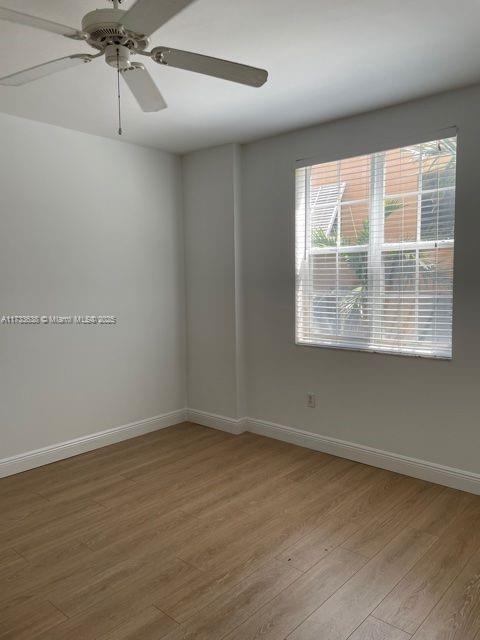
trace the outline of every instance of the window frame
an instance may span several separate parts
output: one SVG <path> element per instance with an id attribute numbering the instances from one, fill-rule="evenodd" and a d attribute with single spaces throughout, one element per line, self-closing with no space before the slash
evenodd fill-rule
<path id="1" fill-rule="evenodd" d="M 309 193 L 311 168 L 317 165 L 368 156 L 375 158 L 385 157 L 387 152 L 412 146 L 419 146 L 429 142 L 446 140 L 455 137 L 457 144 L 455 154 L 455 171 L 457 166 L 458 150 L 458 132 L 457 127 L 421 137 L 422 141 L 400 146 L 391 146 L 375 151 L 337 158 L 321 159 L 315 158 L 298 161 L 295 166 L 295 204 L 294 208 L 295 222 L 294 244 L 295 266 L 294 302 L 295 326 L 294 342 L 296 346 L 346 350 L 387 355 L 449 361 L 453 360 L 454 340 L 454 294 L 455 280 L 454 276 L 455 242 L 455 232 L 453 238 L 433 240 L 422 240 L 422 197 L 430 193 L 435 194 L 454 191 L 454 221 L 456 216 L 456 183 L 452 186 L 422 190 L 422 168 L 423 156 L 420 157 L 419 182 L 417 190 L 396 194 L 385 193 L 385 166 L 382 171 L 383 186 L 379 200 L 381 207 L 377 206 L 377 215 L 373 217 L 373 224 L 383 226 L 370 234 L 369 243 L 360 245 L 342 245 L 341 222 L 342 206 L 363 203 L 372 203 L 371 191 L 367 199 L 345 200 L 340 199 L 336 218 L 339 229 L 336 246 L 311 247 L 311 228 L 308 222 L 308 211 L 305 217 L 305 228 L 304 259 L 310 271 L 313 263 L 306 256 L 334 255 L 338 256 L 344 253 L 367 252 L 367 262 L 370 266 L 373 257 L 371 245 L 375 245 L 374 250 L 380 253 L 382 258 L 390 252 L 401 251 L 415 252 L 415 339 L 418 345 L 420 328 L 418 319 L 420 298 L 419 293 L 419 252 L 446 249 L 453 249 L 451 309 L 451 328 L 449 353 L 422 352 L 418 349 L 399 346 L 398 350 L 389 345 L 381 346 L 373 335 L 378 322 L 370 321 L 371 333 L 370 341 L 366 344 L 364 339 L 355 344 L 355 338 L 349 337 L 351 344 L 340 343 L 338 333 L 329 341 L 327 336 L 322 337 L 322 342 L 299 339 L 300 332 L 298 324 L 299 316 L 306 317 L 302 312 L 298 313 L 300 284 L 297 269 L 297 187 L 296 170 L 305 169 L 305 200 Z M 416 223 L 417 221 L 416 240 L 400 242 L 386 242 L 383 233 L 385 222 L 385 199 L 403 198 L 416 196 L 417 204 Z M 384 282 L 377 282 L 373 286 L 381 292 L 381 300 L 385 300 Z M 369 284 L 372 274 L 377 275 L 378 270 L 368 268 Z M 314 304 L 312 295 L 305 303 L 309 308 Z M 310 323 L 313 314 L 311 307 L 307 316 Z M 372 223 L 372 207 L 370 207 L 368 220 Z M 371 172 L 371 181 L 375 181 L 375 172 Z M 378 316 L 382 316 L 382 311 L 377 311 Z M 382 237 L 382 242 L 378 242 L 378 237 Z M 384 281 L 385 270 L 381 275 Z M 375 189 L 377 196 L 379 189 Z"/>

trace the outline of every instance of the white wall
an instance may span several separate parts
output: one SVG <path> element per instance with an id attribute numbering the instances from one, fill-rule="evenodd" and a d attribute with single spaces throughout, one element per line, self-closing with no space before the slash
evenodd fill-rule
<path id="1" fill-rule="evenodd" d="M 0 114 L 0 314 L 110 314 L 119 317 L 117 326 L 0 326 L 0 458 L 24 452 L 185 407 L 184 286 L 181 217 L 181 160 L 168 154 Z"/>
<path id="2" fill-rule="evenodd" d="M 246 145 L 243 150 L 243 247 L 246 326 L 248 414 L 253 417 L 384 450 L 474 472 L 480 472 L 480 421 L 478 416 L 480 381 L 480 307 L 478 262 L 480 254 L 480 191 L 478 187 L 480 166 L 480 87 L 434 97 Z M 431 132 L 433 139 L 451 124 L 459 127 L 454 327 L 454 361 L 448 362 L 376 354 L 294 346 L 294 166 L 296 160 L 313 156 L 326 161 L 410 143 L 417 137 Z M 306 392 L 317 393 L 317 408 L 313 410 L 306 407 Z"/>
<path id="3" fill-rule="evenodd" d="M 239 149 L 234 144 L 192 153 L 184 158 L 183 165 L 186 275 L 187 289 L 187 383 L 189 408 L 233 418 L 243 415 L 244 407 L 240 389 L 242 372 L 241 327 L 240 315 L 237 310 L 241 288 L 237 266 L 239 227 Z"/>

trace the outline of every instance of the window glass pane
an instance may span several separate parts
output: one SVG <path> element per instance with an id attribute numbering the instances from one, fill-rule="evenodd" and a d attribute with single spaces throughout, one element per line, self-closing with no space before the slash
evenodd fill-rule
<path id="1" fill-rule="evenodd" d="M 339 278 L 338 295 L 339 335 L 348 336 L 354 339 L 365 339 L 369 337 L 368 281 L 367 251 L 349 252 L 339 254 Z"/>
<path id="2" fill-rule="evenodd" d="M 391 150 L 386 152 L 385 171 L 385 193 L 387 197 L 393 197 L 409 193 L 414 193 L 418 191 L 419 187 L 420 155 L 417 149 L 404 148 L 402 149 Z"/>
<path id="3" fill-rule="evenodd" d="M 423 343 L 427 343 L 433 345 L 441 345 L 447 350 L 451 349 L 450 343 L 452 316 L 453 289 L 452 285 L 453 277 L 453 248 L 442 248 L 444 249 L 424 250 L 419 252 L 420 273 L 419 278 L 419 297 L 418 301 L 419 313 L 419 340 Z"/>
<path id="4" fill-rule="evenodd" d="M 343 246 L 364 245 L 368 244 L 369 240 L 369 201 L 356 202 L 346 203 L 341 205 L 341 243 Z"/>
<path id="5" fill-rule="evenodd" d="M 422 185 L 421 208 L 421 240 L 434 240 L 453 239 L 454 227 L 455 185 L 455 159 L 456 144 L 450 140 L 436 141 L 422 145 Z"/>
<path id="6" fill-rule="evenodd" d="M 444 189 L 434 192 L 422 193 L 421 210 L 421 240 L 436 240 L 453 239 L 454 233 L 455 193 L 453 189 Z"/>
<path id="7" fill-rule="evenodd" d="M 370 156 L 360 156 L 354 158 L 342 160 L 338 163 L 339 167 L 339 180 L 347 185 L 346 186 L 343 201 L 347 202 L 363 200 L 367 200 L 370 196 Z"/>
<path id="8" fill-rule="evenodd" d="M 311 166 L 311 186 L 315 187 L 332 184 L 340 182 L 339 169 L 339 161 Z"/>
<path id="9" fill-rule="evenodd" d="M 413 344 L 416 339 L 415 315 L 416 311 L 417 250 L 399 251 L 385 252 L 383 257 L 384 265 L 384 274 L 385 292 L 382 310 L 382 325 L 383 339 L 389 344 L 399 346 Z"/>
<path id="10" fill-rule="evenodd" d="M 312 297 L 312 329 L 315 333 L 332 336 L 336 335 L 337 329 L 337 256 L 334 254 L 326 255 L 314 256 L 311 261 Z"/>
<path id="11" fill-rule="evenodd" d="M 392 243 L 416 241 L 417 236 L 419 197 L 416 193 L 412 195 L 398 196 L 394 198 L 385 198 L 384 203 L 384 234 L 385 242 Z"/>

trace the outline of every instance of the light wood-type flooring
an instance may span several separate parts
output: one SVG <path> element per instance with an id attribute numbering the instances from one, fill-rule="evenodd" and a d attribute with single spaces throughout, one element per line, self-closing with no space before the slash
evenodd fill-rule
<path id="1" fill-rule="evenodd" d="M 480 497 L 248 433 L 237 436 L 186 423 L 0 480 L 0 639 L 23 640 L 347 640 L 480 640 Z"/>

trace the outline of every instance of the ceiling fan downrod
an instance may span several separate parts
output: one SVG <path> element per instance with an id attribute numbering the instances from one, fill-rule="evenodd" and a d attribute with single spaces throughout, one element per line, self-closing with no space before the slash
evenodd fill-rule
<path id="1" fill-rule="evenodd" d="M 120 78 L 120 69 L 119 54 L 119 50 L 117 47 L 117 83 L 118 105 L 118 123 L 119 121 L 118 135 L 121 136 L 123 132 L 122 130 L 121 107 L 121 101 Z"/>

